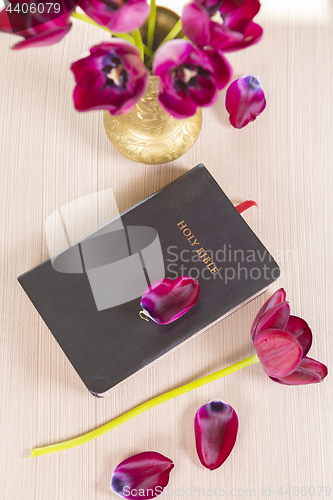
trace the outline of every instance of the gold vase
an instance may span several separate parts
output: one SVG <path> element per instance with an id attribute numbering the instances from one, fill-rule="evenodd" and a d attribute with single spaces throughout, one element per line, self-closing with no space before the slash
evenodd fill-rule
<path id="1" fill-rule="evenodd" d="M 108 138 L 115 148 L 128 158 L 139 163 L 150 164 L 163 164 L 175 160 L 184 154 L 192 147 L 199 135 L 202 123 L 202 109 L 198 108 L 196 114 L 191 117 L 179 120 L 173 117 L 158 104 L 158 89 L 159 77 L 151 76 L 145 94 L 130 113 L 118 116 L 112 116 L 108 111 L 104 112 L 104 125 Z M 158 7 L 154 50 L 178 20 L 179 16 L 165 8 Z M 144 43 L 146 38 L 146 25 L 141 30 Z"/>

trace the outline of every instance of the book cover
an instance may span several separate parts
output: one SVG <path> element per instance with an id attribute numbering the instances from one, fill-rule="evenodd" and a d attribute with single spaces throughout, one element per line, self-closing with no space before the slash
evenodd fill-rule
<path id="1" fill-rule="evenodd" d="M 18 280 L 89 391 L 96 396 L 103 396 L 113 387 L 147 366 L 171 350 L 203 331 L 264 291 L 280 274 L 278 265 L 221 189 L 204 165 L 200 164 L 185 174 L 100 228 L 43 263 L 20 276 Z M 141 296 L 148 284 L 165 277 L 174 279 L 182 275 L 192 276 L 200 282 L 200 297 L 194 307 L 175 322 L 163 326 L 139 317 Z"/>

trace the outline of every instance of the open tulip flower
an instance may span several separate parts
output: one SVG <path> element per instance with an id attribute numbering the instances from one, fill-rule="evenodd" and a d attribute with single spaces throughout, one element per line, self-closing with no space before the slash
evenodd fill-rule
<path id="1" fill-rule="evenodd" d="M 227 84 L 231 76 L 231 67 L 221 51 L 205 51 L 197 48 L 187 41 L 178 39 L 164 44 L 157 51 L 153 61 L 153 68 L 155 75 L 160 77 L 159 94 L 159 102 L 169 113 L 178 118 L 184 118 L 194 114 L 198 106 L 209 106 L 217 100 L 219 90 Z"/>
<path id="2" fill-rule="evenodd" d="M 22 8 L 22 4 L 15 2 L 10 2 L 7 7 L 9 10 L 4 9 L 0 11 L 0 31 L 7 33 L 12 33 L 25 38 L 11 48 L 15 50 L 26 48 L 47 46 L 55 44 L 61 41 L 71 28 L 72 24 L 70 21 L 71 9 L 76 7 L 74 4 L 68 3 L 68 11 L 64 10 L 61 4 L 55 4 L 56 10 L 49 9 L 47 2 L 38 2 L 44 7 L 42 13 L 39 13 L 34 0 L 26 0 L 27 12 L 25 13 L 21 10 L 14 11 L 17 5 Z"/>
<path id="3" fill-rule="evenodd" d="M 211 47 L 221 49 L 225 52 L 229 52 L 245 48 L 256 43 L 261 39 L 263 31 L 261 27 L 252 21 L 254 17 L 260 10 L 260 4 L 259 0 L 194 0 L 184 7 L 182 19 L 183 21 L 183 30 L 185 34 L 193 43 L 199 47 Z"/>
<path id="4" fill-rule="evenodd" d="M 71 68 L 75 76 L 77 84 L 73 95 L 75 107 L 78 111 L 97 110 L 97 109 L 108 110 L 114 115 L 124 114 L 131 110 L 142 96 L 147 86 L 149 78 L 149 72 L 141 60 L 139 50 L 133 45 L 123 39 L 113 39 L 108 42 L 104 42 L 90 49 L 90 55 L 80 59 L 72 64 Z"/>
<path id="5" fill-rule="evenodd" d="M 301 385 L 321 382 L 327 376 L 327 367 L 321 363 L 306 356 L 312 344 L 312 333 L 306 322 L 301 318 L 290 315 L 290 310 L 284 289 L 279 289 L 262 307 L 254 320 L 251 331 L 254 346 L 262 366 L 271 379 L 282 384 L 291 385 Z"/>
<path id="6" fill-rule="evenodd" d="M 140 27 L 145 21 L 149 15 L 150 8 L 146 0 L 80 0 L 79 6 L 85 11 L 88 16 L 99 24 L 105 26 L 114 32 L 130 32 Z"/>

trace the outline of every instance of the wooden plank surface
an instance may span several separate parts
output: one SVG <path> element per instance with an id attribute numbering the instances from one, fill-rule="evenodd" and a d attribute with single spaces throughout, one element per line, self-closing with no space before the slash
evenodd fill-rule
<path id="1" fill-rule="evenodd" d="M 218 103 L 204 111 L 204 125 L 196 145 L 181 159 L 163 166 L 146 166 L 125 160 L 107 141 L 100 112 L 78 114 L 72 107 L 73 78 L 69 68 L 71 62 L 105 37 L 105 32 L 75 20 L 72 31 L 60 44 L 40 49 L 9 51 L 15 37 L 0 33 L 0 164 L 1 236 L 0 243 L 1 302 L 0 331 L 1 442 L 0 475 L 1 497 L 7 500 L 102 500 L 116 496 L 107 489 L 112 472 L 118 463 L 134 453 L 153 449 L 172 459 L 175 464 L 165 496 L 196 499 L 213 494 L 212 498 L 243 497 L 263 498 L 263 487 L 272 499 L 301 497 L 301 486 L 307 487 L 305 498 L 324 498 L 319 486 L 333 487 L 332 440 L 332 384 L 330 376 L 320 386 L 286 387 L 271 382 L 258 364 L 145 413 L 95 441 L 69 451 L 29 460 L 30 448 L 68 439 L 99 426 L 147 399 L 254 353 L 249 333 L 252 320 L 269 292 L 117 389 L 104 399 L 95 399 L 86 390 L 19 285 L 15 277 L 49 257 L 44 234 L 44 221 L 56 208 L 86 195 L 112 187 L 121 212 L 199 163 L 204 163 L 234 203 L 254 198 L 260 206 L 243 215 L 281 265 L 281 277 L 272 290 L 284 286 L 294 314 L 304 317 L 312 328 L 315 340 L 310 355 L 329 365 L 332 358 L 332 264 L 333 242 L 332 216 L 333 162 L 333 5 L 330 0 L 281 2 L 265 0 L 258 19 L 266 33 L 261 43 L 246 50 L 228 55 L 237 76 L 253 74 L 261 79 L 267 98 L 267 109 L 255 123 L 239 131 L 229 126 L 222 90 Z M 200 465 L 195 450 L 193 420 L 197 408 L 214 398 L 222 398 L 236 409 L 240 422 L 239 436 L 234 450 L 224 466 L 211 473 Z M 182 2 L 163 2 L 179 11 Z M 290 487 L 291 495 L 278 495 L 279 487 L 283 493 Z"/>

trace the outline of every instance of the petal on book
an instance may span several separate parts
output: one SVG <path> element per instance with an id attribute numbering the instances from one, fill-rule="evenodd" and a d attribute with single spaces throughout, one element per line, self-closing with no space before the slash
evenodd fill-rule
<path id="1" fill-rule="evenodd" d="M 179 318 L 195 305 L 198 299 L 200 291 L 200 286 L 198 281 L 188 276 L 183 276 L 173 280 L 167 278 L 156 281 L 147 288 L 143 294 L 141 301 L 141 305 L 146 314 L 155 322 L 161 324 L 167 324 L 172 322 Z"/>
<path id="2" fill-rule="evenodd" d="M 194 425 L 195 429 L 196 447 L 200 461 L 207 469 L 214 470 L 221 466 L 230 454 L 234 446 L 236 440 L 238 428 L 238 418 L 236 413 L 232 407 L 220 400 L 214 400 L 209 403 L 201 407 L 196 413 Z"/>
<path id="3" fill-rule="evenodd" d="M 114 471 L 111 480 L 110 488 L 120 496 L 131 500 L 139 498 L 146 499 L 154 498 L 163 492 L 163 490 L 169 481 L 169 475 L 174 466 L 173 462 L 168 458 L 157 452 L 150 451 L 140 453 L 130 457 L 119 464 Z"/>

